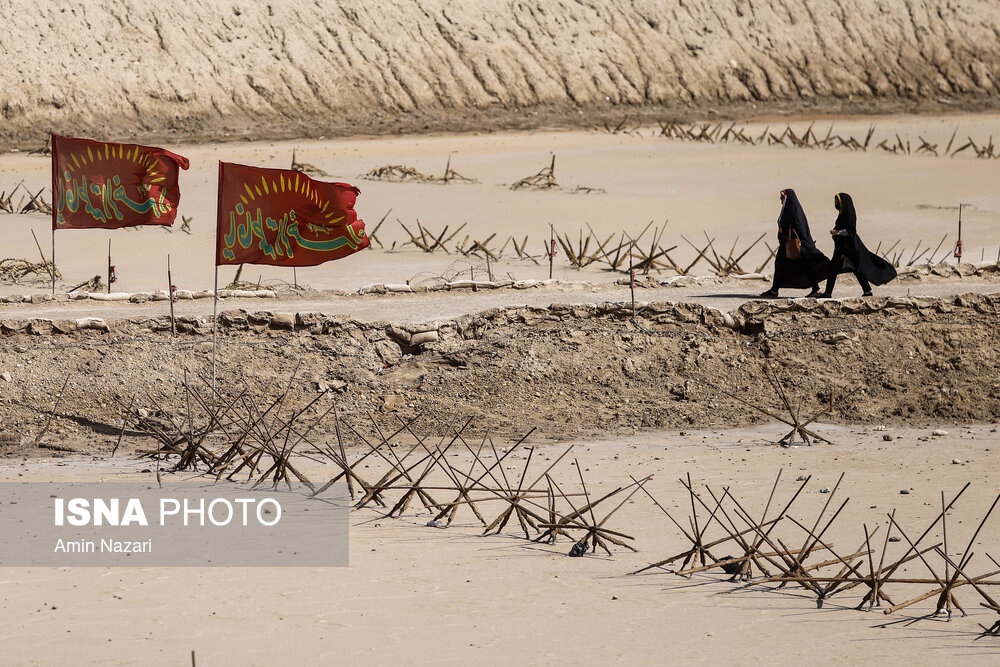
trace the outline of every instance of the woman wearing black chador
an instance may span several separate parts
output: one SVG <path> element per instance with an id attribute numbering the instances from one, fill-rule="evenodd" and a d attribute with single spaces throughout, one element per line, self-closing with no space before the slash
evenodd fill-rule
<path id="1" fill-rule="evenodd" d="M 839 211 L 834 227 L 831 231 L 836 248 L 828 270 L 826 288 L 820 298 L 830 298 L 839 273 L 854 273 L 863 291 L 863 296 L 872 296 L 870 283 L 877 285 L 883 285 L 894 279 L 897 274 L 893 266 L 883 258 L 869 251 L 858 236 L 856 230 L 857 217 L 852 198 L 847 193 L 840 193 L 835 196 L 835 206 Z"/>
<path id="2" fill-rule="evenodd" d="M 782 207 L 778 220 L 778 237 L 779 245 L 775 258 L 774 276 L 771 288 L 760 295 L 766 298 L 777 298 L 779 288 L 812 288 L 807 297 L 815 297 L 819 295 L 819 280 L 827 274 L 829 260 L 817 248 L 809 230 L 807 219 L 794 191 L 790 188 L 780 191 Z"/>

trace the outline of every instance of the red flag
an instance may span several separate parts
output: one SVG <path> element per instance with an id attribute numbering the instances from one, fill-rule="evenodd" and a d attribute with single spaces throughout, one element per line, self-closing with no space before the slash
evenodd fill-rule
<path id="1" fill-rule="evenodd" d="M 188 169 L 188 159 L 161 148 L 131 144 L 111 143 L 52 135 L 51 147 L 52 155 L 53 229 L 88 228 L 111 229 L 139 225 L 173 225 L 180 196 L 178 181 L 179 169 Z"/>
<path id="2" fill-rule="evenodd" d="M 369 242 L 364 230 L 364 222 L 358 219 L 354 207 L 359 190 L 350 184 L 315 181 L 299 171 L 263 168 L 220 162 L 216 265 L 249 263 L 282 266 L 312 266 L 344 257 L 367 247 Z"/>

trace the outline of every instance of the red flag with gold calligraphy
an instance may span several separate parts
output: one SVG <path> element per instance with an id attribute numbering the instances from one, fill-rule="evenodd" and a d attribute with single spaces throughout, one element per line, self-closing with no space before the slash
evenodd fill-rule
<path id="1" fill-rule="evenodd" d="M 52 158 L 53 230 L 91 228 L 111 229 L 140 225 L 173 225 L 180 197 L 178 171 L 189 167 L 188 159 L 161 148 L 91 140 L 52 135 L 51 146 Z"/>
<path id="2" fill-rule="evenodd" d="M 317 181 L 298 171 L 263 168 L 220 162 L 216 265 L 249 263 L 282 266 L 313 266 L 352 254 L 370 245 L 362 222 L 357 216 L 354 207 L 359 189 L 348 184 Z"/>

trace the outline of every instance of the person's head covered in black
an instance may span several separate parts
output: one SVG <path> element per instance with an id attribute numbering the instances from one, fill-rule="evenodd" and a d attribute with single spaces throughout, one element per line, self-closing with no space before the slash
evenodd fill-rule
<path id="1" fill-rule="evenodd" d="M 789 238 L 790 230 L 792 236 L 799 239 L 802 251 L 808 254 L 819 253 L 811 234 L 805 213 L 794 190 L 789 187 L 780 191 L 780 198 L 782 202 L 782 208 L 778 218 L 779 234 L 779 242 L 786 242 Z"/>
<path id="2" fill-rule="evenodd" d="M 793 228 L 799 235 L 803 230 L 808 231 L 808 223 L 805 214 L 794 190 L 789 187 L 780 191 L 780 199 L 782 203 L 782 207 L 778 220 L 779 228 L 784 229 Z"/>
<path id="3" fill-rule="evenodd" d="M 838 193 L 835 197 L 835 206 L 839 213 L 834 226 L 835 229 L 845 229 L 851 232 L 856 232 L 857 215 L 853 201 L 850 195 L 846 193 Z"/>

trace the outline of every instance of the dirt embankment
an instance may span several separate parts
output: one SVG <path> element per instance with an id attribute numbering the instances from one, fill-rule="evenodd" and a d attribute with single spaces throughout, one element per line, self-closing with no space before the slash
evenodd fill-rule
<path id="1" fill-rule="evenodd" d="M 834 395 L 852 394 L 821 421 L 923 425 L 994 421 L 1000 418 L 1000 295 L 968 295 L 938 299 L 922 297 L 816 302 L 751 302 L 731 314 L 694 304 L 652 304 L 640 314 L 640 328 L 630 321 L 631 308 L 614 304 L 495 309 L 459 319 L 419 325 L 367 323 L 312 313 L 286 314 L 227 311 L 220 315 L 219 383 L 231 395 L 249 384 L 261 405 L 290 383 L 286 409 L 300 408 L 326 390 L 337 400 L 341 414 L 363 426 L 370 410 L 382 421 L 422 414 L 432 425 L 471 415 L 478 426 L 506 436 L 518 436 L 534 426 L 551 438 L 673 427 L 736 426 L 768 419 L 724 392 L 780 413 L 782 408 L 762 369 L 767 362 L 781 377 L 790 400 L 801 403 L 803 416 L 820 411 Z M 132 401 L 155 416 L 158 406 L 182 423 L 187 410 L 180 381 L 211 376 L 211 327 L 204 318 L 182 317 L 180 337 L 170 338 L 167 317 L 115 321 L 2 321 L 0 427 L 4 455 L 22 454 L 44 425 L 66 376 L 69 380 L 45 440 L 100 450 L 116 440 L 124 407 Z M 330 407 L 323 397 L 306 415 L 315 416 Z"/>
<path id="2" fill-rule="evenodd" d="M 194 0 L 178 3 L 119 3 L 103 0 L 11 0 L 0 42 L 0 143 L 35 141 L 49 131 L 109 137 L 291 135 L 535 125 L 551 121 L 582 122 L 636 108 L 703 109 L 755 102 L 771 104 L 859 103 L 869 111 L 883 102 L 933 103 L 944 96 L 963 104 L 993 104 L 1000 85 L 1000 18 L 995 1 L 879 0 L 760 0 L 663 2 L 622 0 L 471 1 L 429 0 L 380 3 L 323 0 L 313 3 Z"/>

